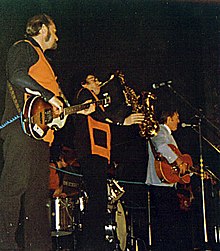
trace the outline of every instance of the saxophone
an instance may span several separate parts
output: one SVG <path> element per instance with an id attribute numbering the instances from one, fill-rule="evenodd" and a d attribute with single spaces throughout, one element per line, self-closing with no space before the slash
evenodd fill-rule
<path id="1" fill-rule="evenodd" d="M 154 106 L 152 102 L 154 100 L 156 100 L 156 96 L 150 92 L 143 91 L 142 94 L 142 99 L 141 112 L 145 114 L 145 117 L 143 122 L 139 125 L 140 129 L 141 129 L 139 133 L 141 137 L 151 137 L 157 135 L 157 134 L 159 130 L 159 122 L 155 119 L 154 110 Z"/>
<path id="2" fill-rule="evenodd" d="M 155 119 L 154 110 L 154 106 L 152 102 L 154 100 L 156 100 L 156 96 L 150 92 L 142 91 L 144 92 L 141 93 L 142 97 L 141 105 L 139 100 L 141 95 L 137 95 L 133 89 L 126 84 L 124 79 L 124 75 L 118 73 L 118 77 L 120 81 L 124 88 L 123 92 L 125 97 L 125 101 L 128 106 L 131 106 L 132 110 L 132 113 L 143 113 L 145 116 L 143 121 L 139 126 L 140 130 L 139 133 L 141 137 L 152 137 L 156 135 L 159 130 L 159 124 L 157 120 Z"/>

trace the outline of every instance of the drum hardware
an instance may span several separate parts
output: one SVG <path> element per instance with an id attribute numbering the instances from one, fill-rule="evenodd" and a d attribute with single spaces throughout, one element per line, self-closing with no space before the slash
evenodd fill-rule
<path id="1" fill-rule="evenodd" d="M 110 243 L 116 242 L 115 243 L 115 250 L 125 251 L 126 245 L 127 232 L 126 225 L 126 221 L 123 208 L 120 199 L 123 195 L 125 192 L 123 188 L 118 183 L 118 181 L 111 179 L 112 180 L 107 180 L 107 187 L 108 199 L 107 212 L 111 217 L 111 222 L 108 222 L 105 227 L 106 235 L 106 240 Z"/>
<path id="2" fill-rule="evenodd" d="M 75 203 L 77 206 L 78 210 L 82 212 L 83 210 L 84 212 L 85 206 L 88 202 L 88 197 L 86 192 L 84 191 L 80 191 L 78 195 Z"/>
<path id="3" fill-rule="evenodd" d="M 83 190 L 81 191 L 80 191 L 78 199 L 76 203 L 77 204 L 78 204 L 80 212 L 84 212 L 85 207 L 88 202 L 88 197 L 87 193 Z"/>
<path id="4" fill-rule="evenodd" d="M 110 222 L 107 222 L 106 226 L 105 224 L 105 236 L 106 240 L 110 243 L 113 243 L 114 239 L 115 241 L 116 234 L 115 236 L 116 230 L 116 223 L 112 216 L 112 214 L 108 214 L 110 215 Z"/>
<path id="5" fill-rule="evenodd" d="M 119 200 L 125 192 L 123 188 L 124 187 L 122 187 L 117 183 L 119 182 L 113 179 L 110 180 L 108 180 L 107 185 L 108 198 L 109 204 L 113 204 Z"/>
<path id="6" fill-rule="evenodd" d="M 76 230 L 82 231 L 83 225 L 81 221 L 86 205 L 88 202 L 88 197 L 87 193 L 83 190 L 79 190 L 79 193 L 71 197 L 61 198 L 59 197 L 52 199 L 50 208 L 51 226 L 52 231 L 51 233 L 52 237 L 59 237 L 66 236 L 72 234 Z M 109 180 L 107 185 L 108 191 L 108 197 L 109 201 L 108 205 L 112 208 L 108 212 L 108 216 L 110 216 L 110 220 L 106 224 L 105 228 L 106 234 L 106 240 L 110 245 L 114 245 L 114 250 L 123 251 L 126 249 L 121 248 L 121 245 L 126 245 L 126 237 L 127 233 L 126 228 L 126 222 L 124 213 L 123 208 L 119 199 L 121 198 L 125 191 L 118 183 L 116 180 Z"/>
<path id="7" fill-rule="evenodd" d="M 82 214 L 84 211 L 86 204 L 88 201 L 88 197 L 86 192 L 84 191 L 80 191 L 79 193 L 75 195 L 76 196 L 61 198 L 63 197 L 57 197 L 51 200 L 50 205 L 47 206 L 50 207 L 50 211 L 51 233 L 52 237 L 59 237 L 69 235 L 73 233 L 74 231 L 79 230 L 77 231 L 82 231 L 83 226 L 81 220 L 82 222 Z"/>
<path id="8" fill-rule="evenodd" d="M 68 235 L 72 234 L 73 231 L 82 229 L 80 210 L 79 209 L 80 205 L 79 198 L 72 198 L 69 197 L 65 198 L 60 198 L 58 197 L 54 199 L 53 198 L 50 212 L 51 216 L 51 235 L 57 237 L 65 236 Z"/>
<path id="9" fill-rule="evenodd" d="M 58 197 L 53 200 L 54 204 L 53 203 L 51 212 L 52 220 L 51 222 L 52 226 L 52 230 L 51 235 L 57 237 L 68 235 L 69 235 L 72 233 L 72 229 L 74 220 L 73 216 L 71 215 L 72 211 L 72 203 L 69 198 L 65 198 L 63 199 Z"/>

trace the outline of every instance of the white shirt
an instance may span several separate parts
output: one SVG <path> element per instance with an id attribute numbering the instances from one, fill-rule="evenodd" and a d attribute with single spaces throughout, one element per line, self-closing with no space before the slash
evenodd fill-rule
<path id="1" fill-rule="evenodd" d="M 169 163 L 173 163 L 178 157 L 168 145 L 169 144 L 171 144 L 177 147 L 176 141 L 175 140 L 171 133 L 172 133 L 170 129 L 167 125 L 161 124 L 160 127 L 158 134 L 151 139 L 156 151 L 160 153 L 162 156 L 166 158 Z M 154 162 L 155 162 L 154 154 L 153 153 L 150 144 L 150 142 L 148 142 L 148 150 L 149 156 L 147 173 L 146 184 L 150 185 L 163 186 L 169 186 L 171 187 L 175 184 L 170 184 L 164 183 L 160 180 L 156 173 L 155 166 Z"/>

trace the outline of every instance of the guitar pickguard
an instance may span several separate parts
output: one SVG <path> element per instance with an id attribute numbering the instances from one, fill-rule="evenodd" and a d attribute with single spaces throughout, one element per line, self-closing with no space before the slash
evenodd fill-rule
<path id="1" fill-rule="evenodd" d="M 62 128 L 65 124 L 66 123 L 67 115 L 65 116 L 61 114 L 59 117 L 55 118 L 52 118 L 54 119 L 50 122 L 52 123 L 48 123 L 47 126 L 52 129 L 54 130 L 58 130 Z"/>

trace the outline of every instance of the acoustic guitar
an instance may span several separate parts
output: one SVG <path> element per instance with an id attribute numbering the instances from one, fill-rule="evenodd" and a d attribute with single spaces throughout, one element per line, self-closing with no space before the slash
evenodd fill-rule
<path id="1" fill-rule="evenodd" d="M 185 184 L 190 182 L 190 174 L 192 170 L 193 168 L 194 170 L 192 159 L 190 155 L 181 153 L 178 148 L 171 144 L 167 145 L 183 160 L 183 162 L 188 164 L 188 168 L 187 172 L 183 175 L 180 175 L 180 170 L 176 163 L 175 162 L 171 164 L 161 155 L 156 156 L 155 161 L 155 167 L 157 175 L 160 179 L 162 182 L 171 184 L 176 183 Z"/>
<path id="2" fill-rule="evenodd" d="M 95 104 L 97 106 L 101 105 L 105 107 L 109 105 L 111 101 L 110 97 L 108 95 L 103 99 L 82 104 L 72 106 L 68 107 L 65 107 L 63 112 L 59 116 L 55 116 L 52 105 L 44 101 L 42 97 L 38 96 L 30 96 L 26 101 L 23 108 L 23 112 L 21 120 L 22 127 L 25 133 L 30 136 L 40 141 L 46 134 L 49 129 L 57 130 L 61 129 L 64 125 L 68 116 L 68 115 L 76 113 L 81 110 L 88 109 L 91 104 Z"/>

